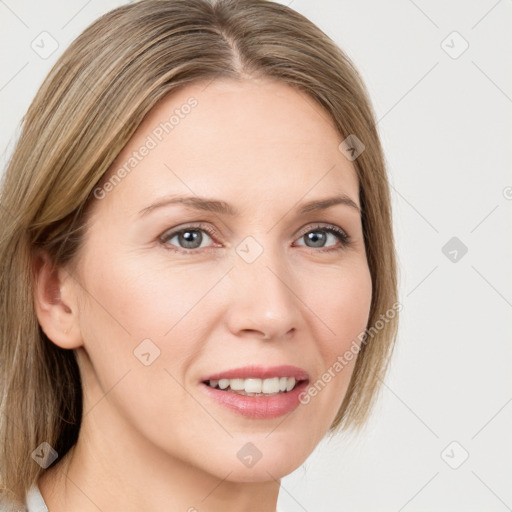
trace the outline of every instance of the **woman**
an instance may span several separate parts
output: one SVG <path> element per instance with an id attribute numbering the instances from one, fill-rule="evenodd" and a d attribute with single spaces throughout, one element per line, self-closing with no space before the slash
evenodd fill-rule
<path id="1" fill-rule="evenodd" d="M 23 130 L 2 181 L 1 295 L 2 499 L 14 509 L 63 511 L 114 510 L 275 510 L 281 478 L 299 467 L 327 433 L 356 430 L 365 424 L 388 364 L 397 328 L 396 269 L 389 193 L 384 160 L 367 92 L 355 68 L 339 48 L 311 22 L 289 8 L 268 1 L 144 0 L 115 9 L 97 20 L 74 41 L 52 69 L 25 116 Z"/>

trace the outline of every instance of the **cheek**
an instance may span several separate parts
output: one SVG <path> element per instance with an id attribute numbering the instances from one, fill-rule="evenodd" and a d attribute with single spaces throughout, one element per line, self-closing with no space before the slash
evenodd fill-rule
<path id="1" fill-rule="evenodd" d="M 105 264 L 91 258 L 83 269 L 88 291 L 86 305 L 81 321 L 85 347 L 92 363 L 90 380 L 96 379 L 101 389 L 96 397 L 91 396 L 91 403 L 97 401 L 106 393 L 119 410 L 130 417 L 129 421 L 158 439 L 163 425 L 170 426 L 176 424 L 176 410 L 186 417 L 205 419 L 196 402 L 190 400 L 182 385 L 188 369 L 201 351 L 201 345 L 206 337 L 203 330 L 210 325 L 210 313 L 201 298 L 220 279 L 215 273 L 182 268 L 170 268 L 161 261 L 148 265 L 141 254 L 122 258 L 103 256 Z M 153 417 L 155 410 L 159 411 L 158 421 L 146 422 L 146 418 Z"/>
<path id="2" fill-rule="evenodd" d="M 165 258 L 148 258 L 138 253 L 119 256 L 120 251 L 108 257 L 105 252 L 101 258 L 96 257 L 89 260 L 83 270 L 88 289 L 87 312 L 81 320 L 84 336 L 84 343 L 95 371 L 95 377 L 104 392 L 116 385 L 119 379 L 123 379 L 123 386 L 119 386 L 119 390 L 124 389 L 129 398 L 125 406 L 129 409 L 145 395 L 149 414 L 163 400 L 172 405 L 173 410 L 185 407 L 179 382 L 183 382 L 188 371 L 208 341 L 208 331 L 214 323 L 219 309 L 215 287 L 226 270 L 196 266 L 176 265 L 171 266 Z M 126 372 L 131 373 L 124 379 Z"/>
<path id="3" fill-rule="evenodd" d="M 318 318 L 318 323 L 323 325 L 323 335 L 318 338 L 324 341 L 322 347 L 326 354 L 332 354 L 341 349 L 362 331 L 364 331 L 369 317 L 372 295 L 372 285 L 370 272 L 365 260 L 359 260 L 348 263 L 343 268 L 333 269 L 308 281 L 314 284 L 304 288 L 304 297 L 307 297 L 307 303 L 311 310 Z"/>
<path id="4" fill-rule="evenodd" d="M 315 317 L 317 348 L 320 353 L 322 367 L 321 371 L 316 377 L 317 381 L 316 390 L 323 397 L 315 403 L 319 406 L 328 407 L 321 414 L 326 414 L 329 418 L 328 423 L 333 419 L 344 397 L 352 375 L 360 343 L 359 337 L 366 329 L 370 311 L 372 296 L 372 284 L 370 272 L 366 262 L 358 261 L 317 280 L 317 285 L 309 288 L 308 305 Z M 311 398 L 316 395 L 313 390 Z"/>
<path id="5" fill-rule="evenodd" d="M 203 297 L 208 290 L 214 286 L 222 273 L 203 270 L 197 267 L 182 265 L 168 265 L 165 258 L 151 259 L 135 253 L 116 260 L 112 258 L 110 263 L 101 269 L 91 273 L 91 287 L 101 306 L 109 314 L 105 319 L 111 323 L 115 322 L 124 334 L 134 340 L 148 338 L 161 338 L 177 328 L 182 321 L 191 314 L 205 314 Z"/>

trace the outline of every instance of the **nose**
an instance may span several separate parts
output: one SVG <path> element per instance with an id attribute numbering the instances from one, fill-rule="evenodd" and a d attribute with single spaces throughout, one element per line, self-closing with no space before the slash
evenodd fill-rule
<path id="1" fill-rule="evenodd" d="M 301 302 L 294 288 L 298 287 L 294 282 L 293 273 L 284 260 L 284 256 L 265 249 L 263 253 L 255 262 L 249 263 L 242 258 L 236 256 L 234 267 L 229 274 L 232 288 L 230 295 L 229 309 L 227 313 L 228 328 L 236 336 L 248 336 L 257 334 L 261 339 L 277 339 L 291 336 L 299 328 L 301 320 Z"/>

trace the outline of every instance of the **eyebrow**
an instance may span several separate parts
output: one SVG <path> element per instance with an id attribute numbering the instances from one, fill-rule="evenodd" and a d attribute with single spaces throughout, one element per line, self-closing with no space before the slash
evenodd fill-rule
<path id="1" fill-rule="evenodd" d="M 239 211 L 234 207 L 225 201 L 195 196 L 165 196 L 139 212 L 140 217 L 148 215 L 151 212 L 160 208 L 176 204 L 183 204 L 194 209 L 232 216 L 239 216 Z M 335 196 L 319 200 L 313 200 L 303 204 L 298 210 L 298 214 L 302 215 L 313 212 L 324 210 L 336 205 L 345 205 L 357 210 L 360 214 L 360 208 L 351 198 L 343 194 L 344 195 Z"/>

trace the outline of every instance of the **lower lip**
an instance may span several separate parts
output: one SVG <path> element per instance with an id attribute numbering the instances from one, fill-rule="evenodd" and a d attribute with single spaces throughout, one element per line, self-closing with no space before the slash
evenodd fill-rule
<path id="1" fill-rule="evenodd" d="M 216 401 L 246 417 L 256 419 L 262 419 L 275 418 L 291 412 L 297 408 L 300 403 L 299 396 L 301 392 L 307 388 L 308 381 L 301 381 L 293 390 L 266 397 L 241 395 L 233 392 L 223 391 L 217 388 L 213 388 L 202 382 L 201 386 L 208 395 Z"/>

